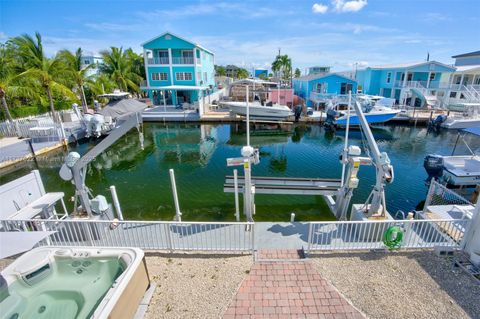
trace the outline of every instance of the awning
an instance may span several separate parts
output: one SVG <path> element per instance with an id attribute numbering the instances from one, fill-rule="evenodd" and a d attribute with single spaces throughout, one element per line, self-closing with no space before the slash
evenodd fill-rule
<path id="1" fill-rule="evenodd" d="M 466 128 L 462 130 L 462 131 L 473 134 L 477 136 L 480 136 L 480 127 L 473 127 L 469 128 Z"/>
<path id="2" fill-rule="evenodd" d="M 43 231 L 21 232 L 14 232 L 0 232 L 0 259 L 15 255 L 32 249 L 35 244 L 54 233 L 56 231 Z"/>

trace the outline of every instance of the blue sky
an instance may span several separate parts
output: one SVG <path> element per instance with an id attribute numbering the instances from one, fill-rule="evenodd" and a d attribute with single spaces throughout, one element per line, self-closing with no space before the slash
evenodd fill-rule
<path id="1" fill-rule="evenodd" d="M 10 37 L 38 31 L 43 35 L 45 48 L 50 55 L 63 48 L 72 49 L 81 47 L 88 52 L 98 52 L 111 46 L 131 47 L 138 52 L 142 51 L 140 44 L 167 30 L 197 42 L 215 52 L 217 64 L 236 64 L 248 67 L 269 65 L 279 50 L 292 57 L 294 66 L 303 69 L 312 65 L 331 65 L 335 71 L 351 69 L 356 62 L 359 66 L 401 62 L 422 61 L 430 51 L 430 58 L 446 63 L 452 63 L 450 56 L 480 49 L 480 0 L 372 0 L 224 1 L 144 1 L 62 0 L 50 1 L 0 0 L 0 42 Z"/>

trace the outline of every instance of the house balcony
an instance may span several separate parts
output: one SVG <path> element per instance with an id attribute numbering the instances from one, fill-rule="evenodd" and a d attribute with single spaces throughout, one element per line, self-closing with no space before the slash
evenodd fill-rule
<path id="1" fill-rule="evenodd" d="M 155 57 L 153 58 L 148 58 L 147 60 L 147 64 L 150 65 L 169 65 L 171 60 L 167 57 Z M 193 65 L 194 63 L 194 58 L 192 57 L 173 57 L 172 60 L 172 64 L 177 65 Z"/>
<path id="2" fill-rule="evenodd" d="M 147 61 L 148 65 L 168 65 L 170 62 L 168 57 L 155 57 L 153 58 L 148 58 Z"/>
<path id="3" fill-rule="evenodd" d="M 192 57 L 173 57 L 172 60 L 173 64 L 188 65 L 194 64 L 194 58 Z"/>

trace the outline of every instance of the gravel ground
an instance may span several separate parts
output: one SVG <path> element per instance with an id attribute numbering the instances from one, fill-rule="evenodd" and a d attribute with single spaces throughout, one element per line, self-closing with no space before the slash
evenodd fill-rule
<path id="1" fill-rule="evenodd" d="M 249 271 L 253 262 L 251 255 L 242 256 L 185 254 L 171 256 L 146 256 L 150 278 L 158 284 L 147 311 L 146 318 L 221 318 L 237 291 L 241 283 Z"/>
<path id="2" fill-rule="evenodd" d="M 370 318 L 456 318 L 480 318 L 480 286 L 469 276 L 458 269 L 453 270 L 451 260 L 438 257 L 432 252 L 403 252 L 386 254 L 381 252 L 320 254 L 311 257 L 318 271 Z"/>

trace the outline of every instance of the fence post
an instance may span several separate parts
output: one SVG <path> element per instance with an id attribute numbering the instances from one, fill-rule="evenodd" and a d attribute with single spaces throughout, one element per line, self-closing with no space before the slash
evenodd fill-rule
<path id="1" fill-rule="evenodd" d="M 255 224 L 253 223 L 250 224 L 251 228 L 251 249 L 253 258 L 255 259 Z"/>
<path id="2" fill-rule="evenodd" d="M 117 194 L 116 189 L 117 188 L 113 185 L 111 185 L 110 188 L 111 193 L 114 206 L 117 213 L 117 217 L 122 221 L 124 220 L 120 205 Z"/>
<path id="3" fill-rule="evenodd" d="M 165 224 L 163 225 L 165 225 L 167 229 L 167 233 L 168 249 L 169 249 L 172 254 L 174 249 L 173 245 L 173 241 L 171 235 L 171 224 L 169 223 Z"/>
<path id="4" fill-rule="evenodd" d="M 308 236 L 307 245 L 307 256 L 310 252 L 311 248 L 312 237 L 313 231 L 313 225 L 311 221 L 309 224 Z"/>

